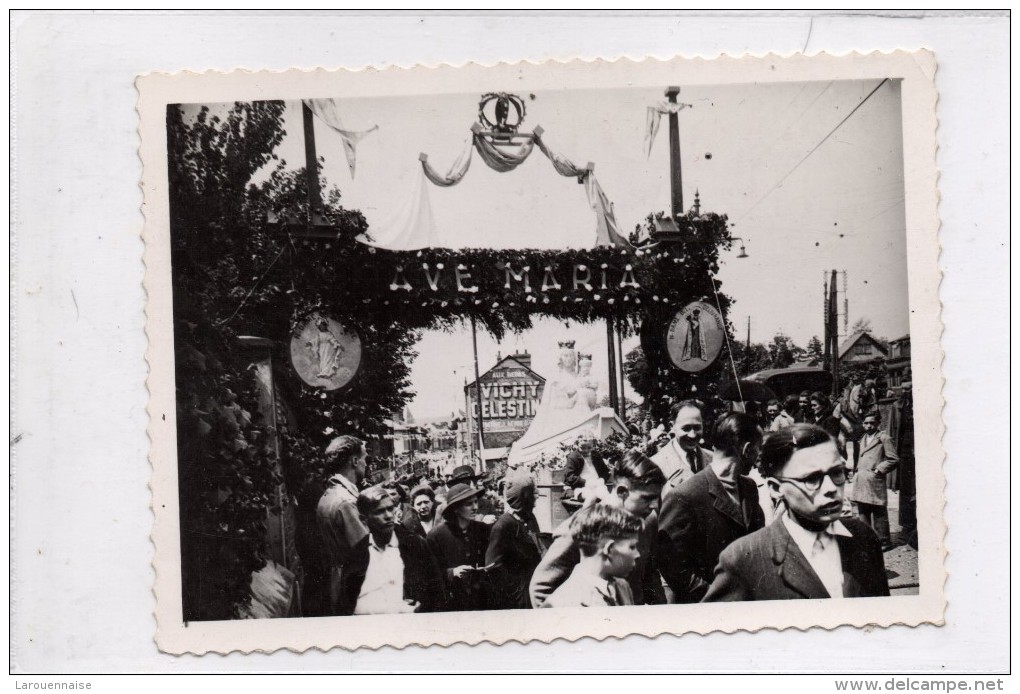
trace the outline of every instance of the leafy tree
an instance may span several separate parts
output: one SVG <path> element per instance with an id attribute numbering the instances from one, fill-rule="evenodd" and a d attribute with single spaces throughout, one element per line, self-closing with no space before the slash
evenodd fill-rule
<path id="1" fill-rule="evenodd" d="M 334 256 L 301 247 L 292 237 L 267 223 L 269 212 L 303 218 L 306 198 L 305 170 L 288 170 L 273 152 L 284 136 L 282 102 L 237 103 L 216 114 L 205 106 L 191 113 L 179 106 L 169 106 L 167 115 L 178 420 L 179 489 L 181 502 L 183 607 L 185 620 L 228 619 L 241 614 L 249 598 L 250 574 L 262 567 L 269 556 L 265 531 L 267 512 L 280 512 L 278 486 L 286 479 L 290 494 L 308 501 L 320 493 L 323 480 L 321 450 L 331 435 L 341 431 L 368 436 L 381 432 L 381 422 L 410 398 L 408 375 L 417 333 L 388 322 L 353 315 L 350 307 L 337 305 L 344 295 L 336 289 L 345 281 Z M 249 359 L 238 347 L 236 335 L 259 335 L 285 344 L 295 323 L 315 308 L 350 319 L 359 329 L 365 351 L 374 355 L 341 400 L 306 387 L 284 369 L 275 377 L 294 426 L 285 434 L 282 460 L 277 460 L 271 433 L 260 419 Z M 328 191 L 324 213 L 339 234 L 350 240 L 368 226 L 360 213 L 342 208 L 338 190 Z M 255 175 L 276 161 L 263 182 L 253 185 Z M 274 362 L 289 364 L 285 348 Z"/>
<path id="2" fill-rule="evenodd" d="M 821 365 L 824 358 L 824 348 L 818 336 L 812 336 L 807 344 L 806 351 L 806 356 L 810 359 L 809 364 L 814 365 Z"/>
<path id="3" fill-rule="evenodd" d="M 279 479 L 274 452 L 268 446 L 266 432 L 252 417 L 257 408 L 253 385 L 235 341 L 235 333 L 221 321 L 228 304 L 236 303 L 230 294 L 252 270 L 248 262 L 250 254 L 237 252 L 244 239 L 231 234 L 231 221 L 243 218 L 245 189 L 252 176 L 270 160 L 283 135 L 281 102 L 263 102 L 256 104 L 236 104 L 221 117 L 203 107 L 190 119 L 180 106 L 170 106 L 167 113 L 171 243 L 174 290 L 174 330 L 177 389 L 178 470 L 181 517 L 181 554 L 185 620 L 231 618 L 247 601 L 249 575 L 263 565 L 267 556 L 264 525 Z"/>
<path id="4" fill-rule="evenodd" d="M 867 332 L 868 333 L 872 333 L 872 325 L 870 319 L 866 317 L 862 317 L 855 322 L 851 328 L 850 335 Z"/>
<path id="5" fill-rule="evenodd" d="M 785 368 L 790 366 L 794 363 L 796 354 L 804 352 L 802 348 L 797 347 L 789 337 L 781 333 L 776 333 L 768 347 L 769 359 L 771 364 L 770 368 Z"/>
<path id="6" fill-rule="evenodd" d="M 745 342 L 732 342 L 731 347 L 733 358 L 739 373 L 743 376 L 765 369 L 772 368 L 772 359 L 768 348 L 764 345 L 757 343 L 751 343 L 750 350 Z"/>

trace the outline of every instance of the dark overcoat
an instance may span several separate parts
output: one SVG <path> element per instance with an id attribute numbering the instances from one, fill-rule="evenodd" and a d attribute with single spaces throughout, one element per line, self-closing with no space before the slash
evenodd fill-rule
<path id="1" fill-rule="evenodd" d="M 739 507 L 723 487 L 710 465 L 667 494 L 659 518 L 659 541 L 657 553 L 660 572 L 673 592 L 677 602 L 698 602 L 712 582 L 720 553 L 734 541 L 765 526 L 764 512 L 758 502 L 758 489 L 754 480 L 741 476 L 737 478 L 740 501 Z"/>
<path id="2" fill-rule="evenodd" d="M 459 578 L 453 577 L 453 569 L 460 566 L 484 567 L 490 534 L 490 526 L 474 520 L 470 521 L 466 529 L 462 530 L 456 523 L 448 523 L 444 521 L 432 528 L 427 537 L 427 544 L 443 573 L 448 601 L 448 610 L 455 611 L 490 609 L 490 586 L 487 572 L 472 572 Z"/>
<path id="3" fill-rule="evenodd" d="M 493 524 L 484 563 L 493 566 L 491 580 L 493 591 L 492 609 L 526 609 L 532 607 L 527 590 L 534 571 L 541 559 L 543 550 L 539 538 L 539 529 L 537 521 L 532 513 L 518 517 L 507 511 Z"/>

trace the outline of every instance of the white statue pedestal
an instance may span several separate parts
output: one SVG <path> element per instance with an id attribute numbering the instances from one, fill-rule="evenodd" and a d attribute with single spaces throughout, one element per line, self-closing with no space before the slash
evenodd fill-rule
<path id="1" fill-rule="evenodd" d="M 561 443 L 571 443 L 583 434 L 592 433 L 596 439 L 602 440 L 614 433 L 627 433 L 627 427 L 612 408 L 605 407 L 585 412 L 579 412 L 577 417 L 564 423 L 564 427 L 560 430 L 529 436 L 531 429 L 511 447 L 508 458 L 510 466 L 526 465 L 540 458 L 543 453 L 552 454 L 556 451 Z"/>

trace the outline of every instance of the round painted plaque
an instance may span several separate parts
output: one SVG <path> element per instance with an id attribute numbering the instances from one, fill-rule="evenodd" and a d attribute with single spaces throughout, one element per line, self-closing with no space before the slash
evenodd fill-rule
<path id="1" fill-rule="evenodd" d="M 697 301 L 687 305 L 673 317 L 666 334 L 666 349 L 672 363 L 678 368 L 687 372 L 700 372 L 712 364 L 720 353 L 725 339 L 723 319 L 716 308 L 705 302 Z"/>
<path id="2" fill-rule="evenodd" d="M 308 385 L 330 391 L 340 389 L 352 381 L 360 366 L 362 351 L 360 336 L 352 328 L 346 327 L 331 318 L 316 313 L 311 315 L 296 327 L 292 335 L 290 347 L 292 364 L 299 377 Z"/>

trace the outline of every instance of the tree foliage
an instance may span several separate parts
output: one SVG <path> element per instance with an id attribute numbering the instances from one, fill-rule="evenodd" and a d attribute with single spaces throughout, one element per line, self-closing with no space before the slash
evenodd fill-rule
<path id="1" fill-rule="evenodd" d="M 871 320 L 865 316 L 856 320 L 850 330 L 850 335 L 855 335 L 861 333 L 872 333 L 872 327 Z"/>
<path id="2" fill-rule="evenodd" d="M 818 336 L 812 336 L 808 342 L 805 351 L 805 355 L 809 361 L 808 364 L 812 366 L 821 366 L 824 358 L 824 347 Z"/>
<path id="3" fill-rule="evenodd" d="M 338 304 L 337 284 L 343 284 L 342 259 L 305 248 L 267 224 L 270 214 L 306 214 L 305 170 L 291 170 L 273 153 L 284 137 L 282 102 L 237 103 L 217 114 L 204 107 L 191 114 L 180 106 L 169 106 L 167 118 L 178 418 L 178 446 L 185 620 L 224 619 L 236 616 L 247 601 L 250 575 L 267 561 L 265 522 L 269 512 L 278 511 L 277 493 L 284 476 L 293 497 L 323 479 L 320 452 L 332 432 L 342 431 L 367 436 L 380 432 L 382 421 L 410 397 L 408 375 L 416 334 L 387 320 L 356 321 L 365 350 L 374 356 L 341 401 L 305 386 L 290 371 L 286 345 L 293 323 L 314 309 L 347 317 L 351 312 Z M 295 425 L 284 440 L 283 461 L 277 461 L 270 433 L 260 418 L 249 358 L 238 346 L 237 335 L 263 336 L 278 342 L 276 379 Z M 368 226 L 360 213 L 342 208 L 338 190 L 327 194 L 325 214 L 338 233 L 350 239 Z M 266 167 L 271 167 L 262 182 L 252 182 Z"/>

